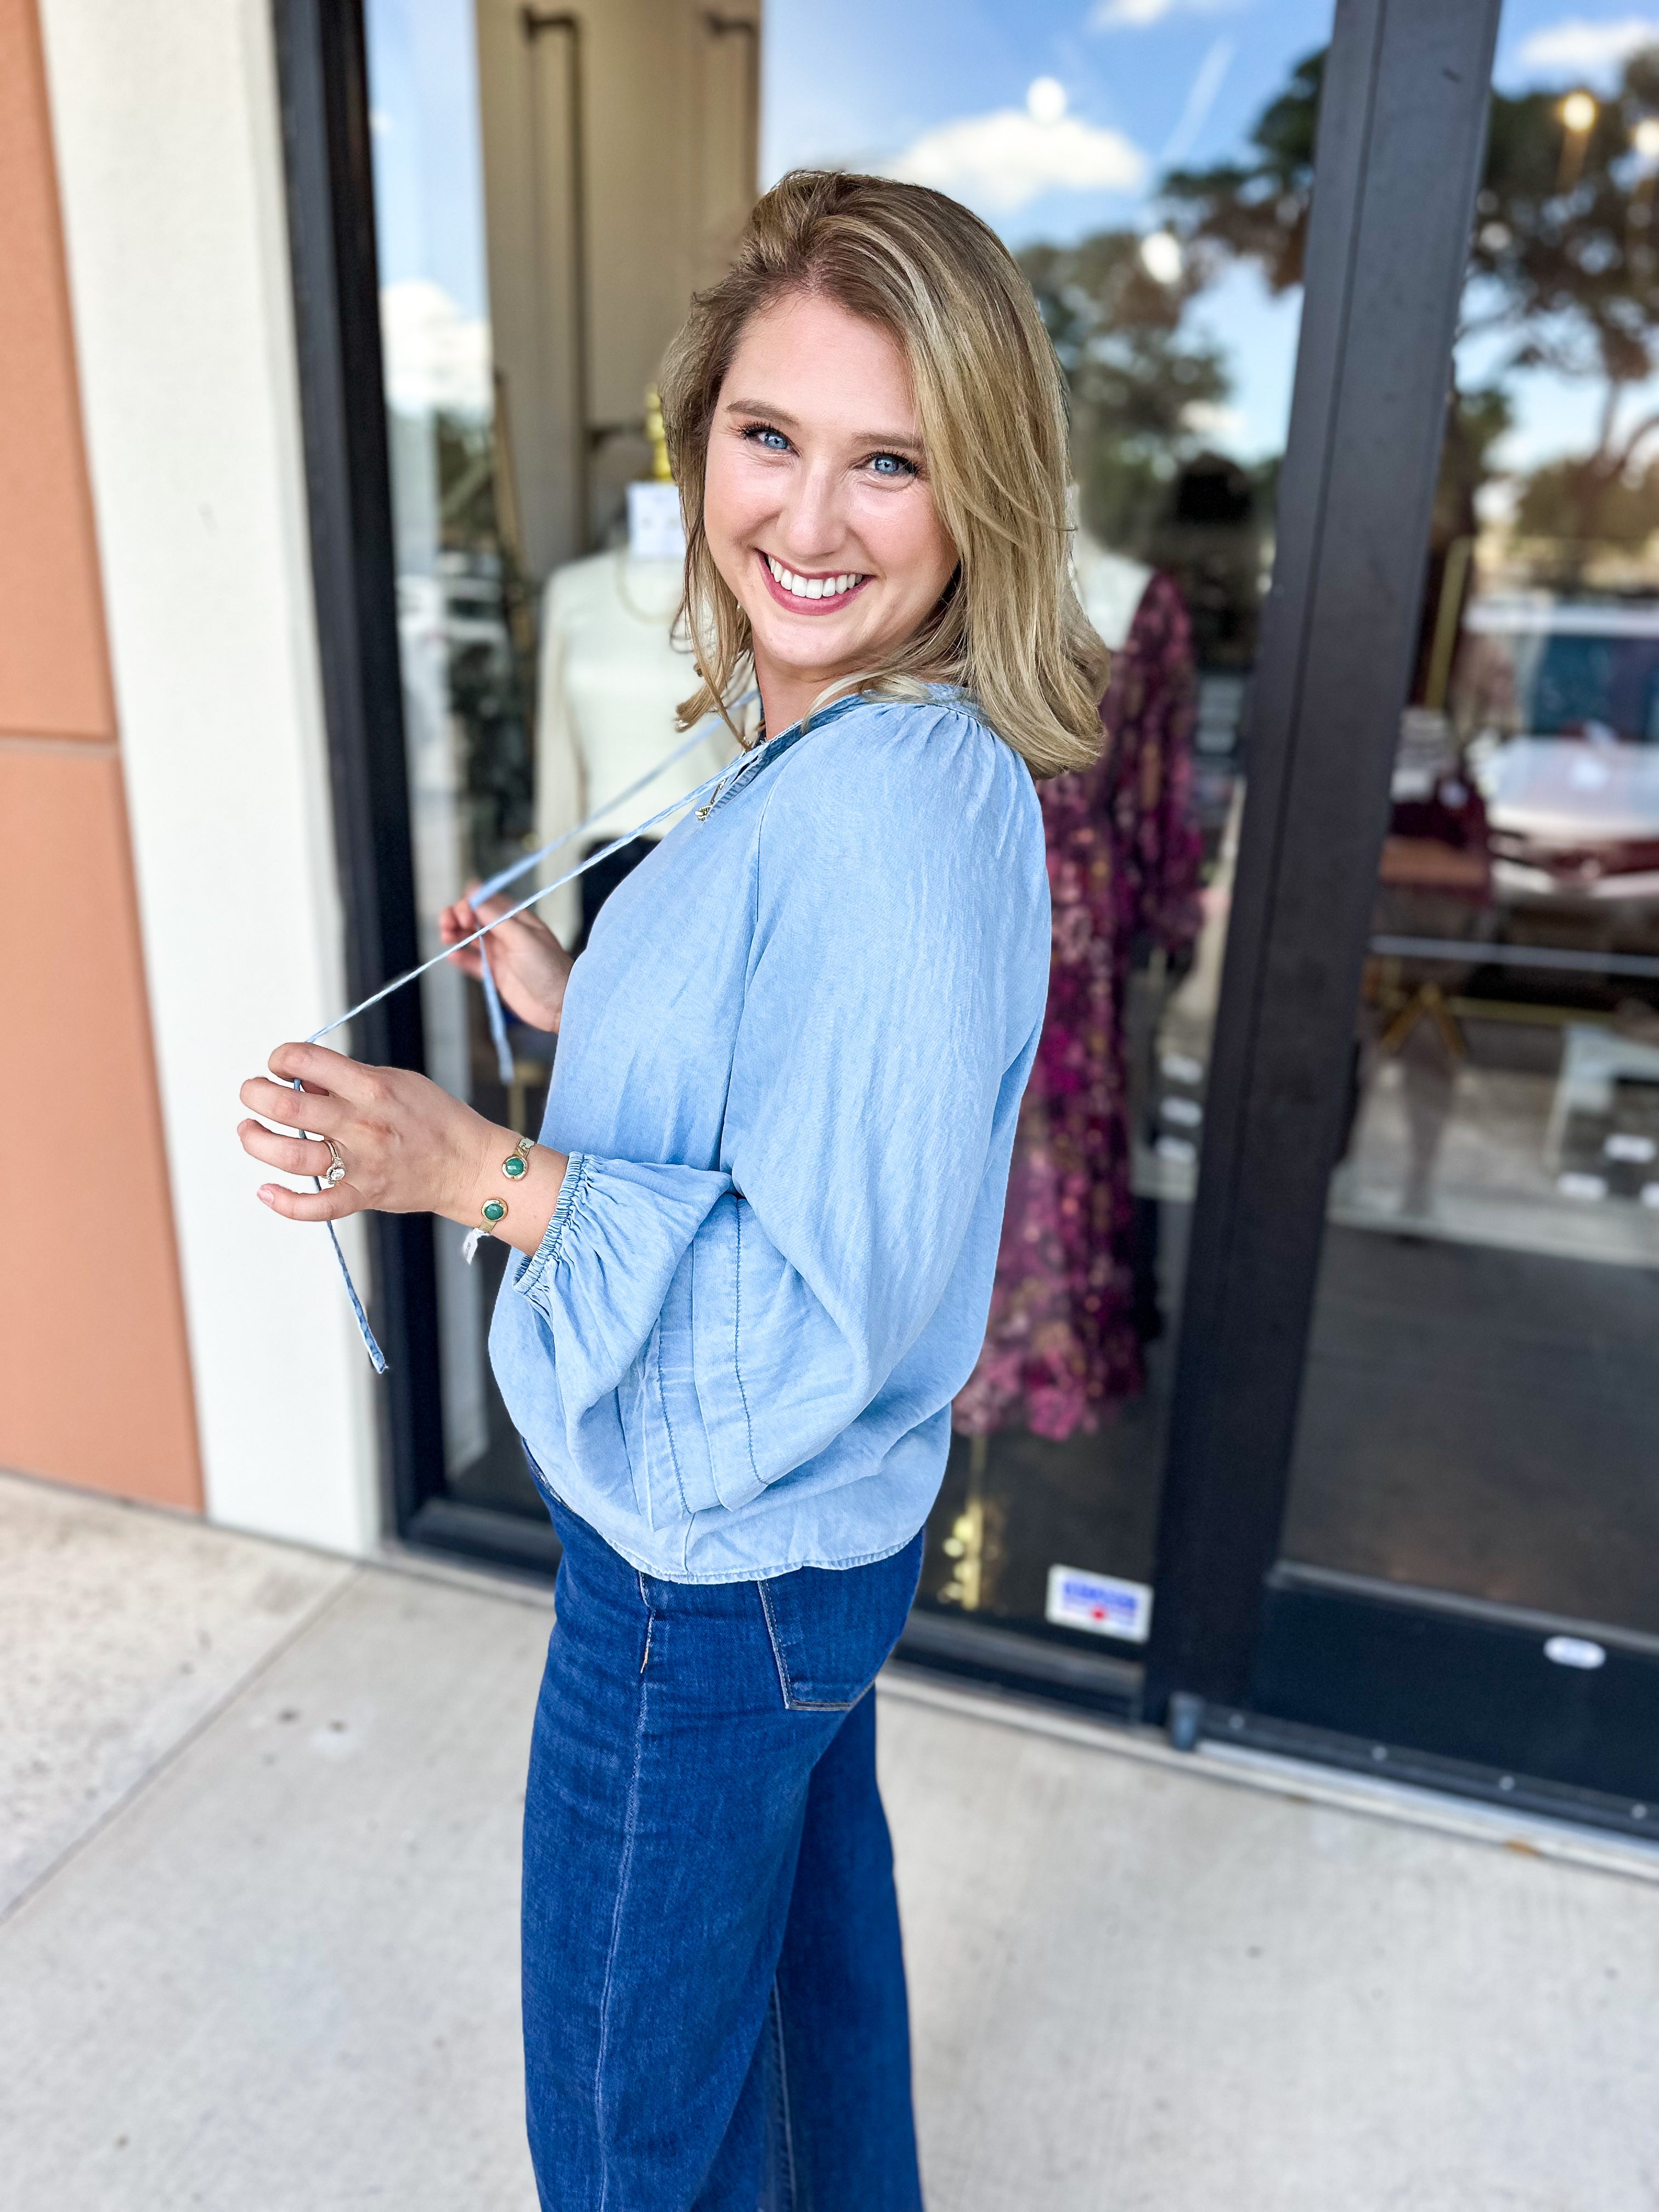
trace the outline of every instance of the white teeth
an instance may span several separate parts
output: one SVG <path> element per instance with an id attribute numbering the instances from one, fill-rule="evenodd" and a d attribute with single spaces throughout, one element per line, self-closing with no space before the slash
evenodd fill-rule
<path id="1" fill-rule="evenodd" d="M 795 574 L 770 556 L 765 556 L 769 568 L 780 586 L 798 598 L 814 599 L 841 595 L 849 591 L 864 580 L 859 572 L 850 572 L 830 577 L 803 578 Z"/>

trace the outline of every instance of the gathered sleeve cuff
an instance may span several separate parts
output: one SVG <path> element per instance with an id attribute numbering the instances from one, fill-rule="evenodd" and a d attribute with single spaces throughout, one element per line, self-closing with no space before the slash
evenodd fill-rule
<path id="1" fill-rule="evenodd" d="M 640 1357 L 659 1321 L 672 1285 L 710 1210 L 732 1187 L 727 1175 L 675 1165 L 641 1164 L 571 1153 L 558 1201 L 540 1244 L 517 1276 L 514 1290 L 529 1302 L 551 1331 L 566 1415 L 577 1417 L 617 1389 Z"/>

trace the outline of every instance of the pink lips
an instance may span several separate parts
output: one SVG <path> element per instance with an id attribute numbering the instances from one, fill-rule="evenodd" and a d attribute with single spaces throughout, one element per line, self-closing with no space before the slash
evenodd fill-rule
<path id="1" fill-rule="evenodd" d="M 764 554 L 757 554 L 768 589 L 776 603 L 793 613 L 811 616 L 833 613 L 847 606 L 860 595 L 870 580 L 867 576 L 847 591 L 830 598 L 811 599 L 801 598 L 786 590 L 777 580 Z M 836 571 L 830 574 L 843 574 L 847 571 Z"/>

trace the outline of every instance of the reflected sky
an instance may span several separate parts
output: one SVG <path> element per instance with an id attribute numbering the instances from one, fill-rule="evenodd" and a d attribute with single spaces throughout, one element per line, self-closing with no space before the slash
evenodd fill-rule
<path id="1" fill-rule="evenodd" d="M 1070 0 L 846 0 L 830 10 L 811 0 L 767 0 L 762 165 L 768 182 L 793 164 L 820 161 L 904 169 L 908 155 L 933 144 L 940 157 L 928 178 L 982 212 L 1014 246 L 1041 239 L 1067 244 L 1092 230 L 1132 222 L 1169 165 L 1218 161 L 1241 146 L 1251 124 L 1300 60 L 1329 39 L 1330 0 L 1097 0 L 1093 11 Z M 1136 173 L 1099 185 L 1056 143 L 1046 189 L 1041 157 L 1021 163 L 1020 118 L 1032 121 L 1039 144 L 1046 125 L 1028 115 L 1027 90 L 1036 78 L 1051 78 L 1065 95 L 1064 123 L 1124 150 Z M 955 144 L 938 143 L 955 125 Z"/>
<path id="2" fill-rule="evenodd" d="M 1233 155 L 1297 63 L 1329 38 L 1328 0 L 765 0 L 761 161 L 765 182 L 797 163 L 831 161 L 922 176 L 975 205 L 1012 243 L 1073 240 L 1102 228 L 1155 226 L 1158 179 L 1174 163 L 1204 166 Z M 382 283 L 435 286 L 465 325 L 488 320 L 471 0 L 367 0 Z M 1215 441 L 1246 461 L 1281 449 L 1287 417 L 1298 316 L 1296 300 L 1271 300 L 1253 272 L 1239 269 L 1194 302 L 1192 319 L 1225 347 L 1234 385 Z M 1507 0 L 1495 80 L 1508 93 L 1539 86 L 1610 88 L 1629 53 L 1649 35 L 1659 41 L 1659 8 L 1619 0 Z M 1517 416 L 1502 457 L 1514 469 L 1592 443 L 1597 389 L 1541 374 L 1517 378 Z M 1631 404 L 1651 404 L 1650 386 Z"/>

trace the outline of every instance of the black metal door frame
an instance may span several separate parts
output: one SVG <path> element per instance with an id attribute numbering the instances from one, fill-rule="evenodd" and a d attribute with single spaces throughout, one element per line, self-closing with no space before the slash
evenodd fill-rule
<path id="1" fill-rule="evenodd" d="M 419 957 L 396 609 L 392 518 L 382 381 L 365 52 L 361 6 L 329 0 L 276 0 L 273 7 L 314 604 L 330 763 L 337 866 L 344 917 L 346 985 L 354 1003 Z M 441 1485 L 442 1443 L 435 1278 L 431 1223 L 426 1216 L 369 1215 L 370 1314 L 390 1365 L 376 1395 L 384 1492 L 401 1528 Z M 411 990 L 383 1001 L 353 1024 L 350 1050 L 377 1064 L 424 1067 L 421 999 Z"/>
<path id="2" fill-rule="evenodd" d="M 1156 1717 L 1176 1690 L 1235 1706 L 1245 1704 L 1261 1624 L 1264 1581 L 1276 1555 L 1324 1226 L 1328 1182 L 1340 1142 L 1348 1060 L 1425 570 L 1455 327 L 1481 158 L 1499 0 L 1340 0 L 1322 94 L 1300 347 L 1279 505 L 1276 555 L 1246 738 L 1249 781 L 1210 1077 L 1162 1514 L 1147 1704 Z"/>
<path id="3" fill-rule="evenodd" d="M 1275 1564 L 1392 765 L 1415 635 L 1456 311 L 1480 171 L 1499 0 L 1339 0 L 1322 95 L 1316 176 L 1292 412 L 1280 481 L 1276 556 L 1247 736 L 1249 780 L 1212 1060 L 1162 1504 L 1152 1645 L 1099 1658 L 977 1623 L 918 1617 L 905 1648 L 914 1658 L 1114 1711 L 1169 1722 L 1181 1741 L 1215 1730 L 1489 1794 L 1635 1825 L 1647 1808 L 1585 1794 L 1583 1685 L 1535 1677 L 1540 1626 L 1427 1594 L 1350 1589 Z M 362 0 L 275 0 L 313 569 L 351 989 L 360 996 L 415 957 L 416 933 L 398 667 Z M 536 1569 L 557 1554 L 548 1534 L 445 1497 L 433 1240 L 423 1218 L 374 1218 L 375 1319 L 390 1352 L 383 1439 L 398 1528 L 406 1538 Z M 1624 1741 L 1659 1675 L 1659 1655 L 1632 1638 L 1605 1679 L 1611 1733 Z M 419 1002 L 409 994 L 374 1010 L 355 1042 L 368 1057 L 422 1065 Z M 1542 1781 L 1498 1771 L 1532 1745 Z M 1526 1708 L 1533 1720 L 1505 1734 L 1500 1716 Z"/>
<path id="4" fill-rule="evenodd" d="M 361 0 L 273 0 L 313 588 L 349 994 L 359 1000 L 419 958 L 396 600 L 393 524 L 381 356 L 366 44 Z M 556 1569 L 559 1548 L 551 1528 L 453 1500 L 446 1493 L 435 1252 L 429 1217 L 370 1214 L 371 1317 L 389 1362 L 377 1394 L 384 1498 L 404 1540 L 540 1573 Z M 382 1002 L 354 1024 L 351 1050 L 373 1062 L 423 1069 L 425 1056 L 420 995 L 410 989 Z"/>

